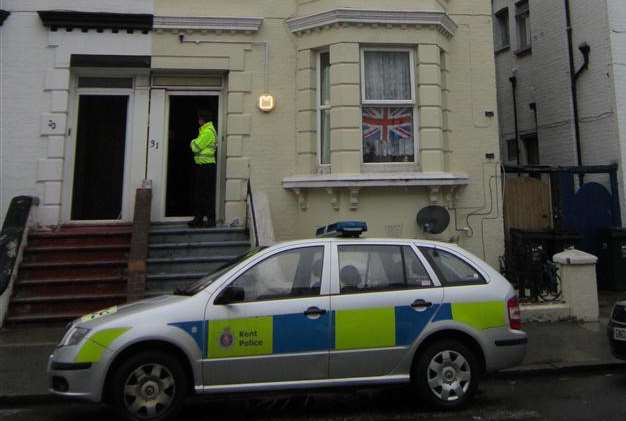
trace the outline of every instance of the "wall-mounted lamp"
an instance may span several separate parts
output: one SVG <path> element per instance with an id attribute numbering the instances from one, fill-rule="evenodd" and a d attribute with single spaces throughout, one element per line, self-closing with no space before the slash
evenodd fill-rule
<path id="1" fill-rule="evenodd" d="M 271 112 L 275 107 L 275 99 L 273 95 L 269 94 L 264 94 L 260 96 L 259 95 L 258 105 L 259 109 L 264 112 Z"/>

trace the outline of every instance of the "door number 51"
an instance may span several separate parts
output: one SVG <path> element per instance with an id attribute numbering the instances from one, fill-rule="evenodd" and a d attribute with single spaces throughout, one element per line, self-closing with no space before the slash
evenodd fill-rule
<path id="1" fill-rule="evenodd" d="M 150 148 L 153 149 L 158 150 L 159 148 L 159 142 L 158 142 L 153 139 L 151 139 L 149 145 Z"/>

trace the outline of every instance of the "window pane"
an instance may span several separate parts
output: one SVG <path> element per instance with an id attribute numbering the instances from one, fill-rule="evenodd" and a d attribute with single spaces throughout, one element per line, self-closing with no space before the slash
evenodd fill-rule
<path id="1" fill-rule="evenodd" d="M 433 285 L 432 281 L 426 270 L 419 259 L 410 247 L 404 246 L 402 249 L 405 267 L 405 271 L 407 280 L 407 286 L 415 288 L 425 288 L 432 287 Z"/>
<path id="2" fill-rule="evenodd" d="M 320 104 L 318 105 L 326 106 L 330 105 L 330 64 L 329 53 L 320 53 Z"/>
<path id="3" fill-rule="evenodd" d="M 232 286 L 243 288 L 244 292 L 244 302 L 249 302 L 275 299 L 311 296 L 316 296 L 320 294 L 323 255 L 323 247 L 310 247 L 287 251 L 271 257 L 259 263 L 247 271 L 233 282 Z"/>
<path id="4" fill-rule="evenodd" d="M 432 282 L 418 258 L 409 247 L 394 246 L 353 245 L 349 246 L 338 246 L 340 290 L 342 294 L 419 288 L 432 286 Z"/>
<path id="5" fill-rule="evenodd" d="M 409 52 L 383 51 L 365 51 L 364 56 L 365 90 L 365 99 L 370 100 L 412 100 L 412 89 L 411 84 Z"/>
<path id="6" fill-rule="evenodd" d="M 497 13 L 495 21 L 496 27 L 495 26 L 496 48 L 499 49 L 511 46 L 510 45 L 509 22 L 508 8 L 505 8 Z"/>
<path id="7" fill-rule="evenodd" d="M 331 134 L 330 125 L 330 109 L 319 110 L 321 114 L 320 117 L 320 129 L 321 155 L 320 160 L 321 164 L 330 164 L 330 132 Z"/>
<path id="8" fill-rule="evenodd" d="M 486 282 L 480 273 L 470 265 L 461 259 L 448 252 L 432 248 L 425 247 L 420 249 L 427 258 L 437 273 L 444 285 L 465 285 L 482 284 Z"/>
<path id="9" fill-rule="evenodd" d="M 413 107 L 363 107 L 362 111 L 363 123 L 363 159 L 364 163 L 387 162 L 414 162 Z"/>

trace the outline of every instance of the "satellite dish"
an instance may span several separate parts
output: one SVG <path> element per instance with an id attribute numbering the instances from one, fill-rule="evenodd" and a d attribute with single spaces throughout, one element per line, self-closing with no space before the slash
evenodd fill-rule
<path id="1" fill-rule="evenodd" d="M 433 205 L 424 208 L 420 210 L 417 216 L 417 224 L 421 227 L 424 232 L 432 234 L 439 234 L 446 230 L 450 222 L 450 214 L 445 207 Z"/>

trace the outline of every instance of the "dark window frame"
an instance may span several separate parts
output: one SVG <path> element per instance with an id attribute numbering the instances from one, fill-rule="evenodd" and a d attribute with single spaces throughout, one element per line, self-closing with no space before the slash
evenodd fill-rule
<path id="1" fill-rule="evenodd" d="M 510 49 L 511 45 L 510 27 L 509 8 L 505 7 L 495 12 L 494 17 L 495 27 L 494 29 L 498 31 L 496 34 L 496 39 L 499 43 L 495 45 L 495 49 L 496 53 Z"/>
<path id="2" fill-rule="evenodd" d="M 529 0 L 521 0 L 515 3 L 516 10 L 515 15 L 517 30 L 517 43 L 518 47 L 515 53 L 519 56 L 529 54 L 532 50 L 532 34 L 530 22 L 530 9 Z M 528 36 L 523 37 L 524 34 Z"/>

